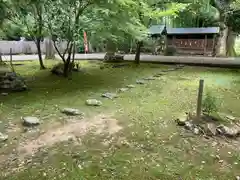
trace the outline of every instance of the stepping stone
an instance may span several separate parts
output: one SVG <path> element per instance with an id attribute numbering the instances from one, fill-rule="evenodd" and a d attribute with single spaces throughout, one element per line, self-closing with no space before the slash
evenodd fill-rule
<path id="1" fill-rule="evenodd" d="M 91 106 L 101 106 L 102 104 L 102 102 L 98 100 L 94 99 L 89 99 L 87 100 L 86 101 L 86 105 Z"/>
<path id="2" fill-rule="evenodd" d="M 176 69 L 181 69 L 185 66 L 181 64 L 179 65 L 178 66 L 177 64 Z"/>
<path id="3" fill-rule="evenodd" d="M 129 88 L 121 88 L 120 87 L 119 92 L 125 92 L 129 90 Z"/>
<path id="4" fill-rule="evenodd" d="M 4 134 L 0 132 L 0 143 L 3 142 L 7 141 L 8 139 L 8 135 Z"/>
<path id="5" fill-rule="evenodd" d="M 2 96 L 7 96 L 9 94 L 7 93 L 1 93 Z"/>
<path id="6" fill-rule="evenodd" d="M 77 109 L 69 108 L 65 108 L 61 110 L 61 112 L 67 115 L 72 116 L 82 115 L 84 114 Z"/>
<path id="7" fill-rule="evenodd" d="M 155 75 L 152 76 L 154 77 L 159 77 L 163 76 L 159 74 L 155 74 Z"/>
<path id="8" fill-rule="evenodd" d="M 156 80 L 156 78 L 154 77 L 148 77 L 144 78 L 144 80 Z"/>
<path id="9" fill-rule="evenodd" d="M 168 69 L 162 70 L 162 72 L 166 72 L 175 71 L 177 69 L 175 68 L 170 68 Z"/>
<path id="10" fill-rule="evenodd" d="M 117 94 L 113 93 L 105 93 L 100 96 L 102 97 L 110 99 L 113 99 L 118 97 Z"/>
<path id="11" fill-rule="evenodd" d="M 23 125 L 29 127 L 31 127 L 36 126 L 40 124 L 40 120 L 36 117 L 32 117 L 28 116 L 30 117 L 25 117 L 21 118 L 23 119 Z"/>
<path id="12" fill-rule="evenodd" d="M 155 73 L 154 77 L 160 77 L 166 75 L 166 73 L 164 72 L 160 72 L 156 74 Z"/>
<path id="13" fill-rule="evenodd" d="M 125 86 L 128 88 L 135 88 L 135 85 L 130 84 L 130 85 Z"/>
<path id="14" fill-rule="evenodd" d="M 139 84 L 145 84 L 145 81 L 143 80 L 137 80 L 136 83 Z"/>

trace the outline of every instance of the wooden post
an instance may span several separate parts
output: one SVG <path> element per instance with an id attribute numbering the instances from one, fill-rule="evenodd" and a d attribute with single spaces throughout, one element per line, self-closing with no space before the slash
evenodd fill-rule
<path id="1" fill-rule="evenodd" d="M 201 117 L 202 107 L 202 98 L 203 94 L 204 80 L 201 79 L 199 82 L 198 98 L 197 101 L 197 118 L 199 121 Z"/>
<path id="2" fill-rule="evenodd" d="M 216 42 L 216 37 L 217 39 L 216 34 L 215 35 L 214 33 L 212 42 L 213 44 L 212 49 L 212 53 L 211 51 L 212 55 L 211 53 L 212 57 L 215 57 L 216 55 L 216 49 L 217 51 L 216 47 L 217 49 Z"/>
<path id="3" fill-rule="evenodd" d="M 205 35 L 204 42 L 204 56 L 206 56 L 207 48 L 207 35 Z"/>
<path id="4" fill-rule="evenodd" d="M 15 72 L 12 61 L 13 60 L 12 55 L 12 48 L 10 48 L 10 65 L 13 73 L 14 72 Z"/>

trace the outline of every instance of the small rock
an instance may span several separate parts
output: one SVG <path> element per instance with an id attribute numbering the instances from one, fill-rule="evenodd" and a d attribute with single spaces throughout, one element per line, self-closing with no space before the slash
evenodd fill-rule
<path id="1" fill-rule="evenodd" d="M 1 93 L 2 96 L 7 96 L 9 94 L 7 93 Z"/>
<path id="2" fill-rule="evenodd" d="M 109 99 L 113 99 L 119 97 L 117 95 L 113 93 L 107 93 L 109 92 L 102 94 L 101 96 Z"/>
<path id="3" fill-rule="evenodd" d="M 174 71 L 178 68 L 170 68 L 168 69 L 166 70 L 168 71 Z"/>
<path id="4" fill-rule="evenodd" d="M 177 64 L 176 69 L 181 69 L 185 66 L 182 64 L 178 65 Z"/>
<path id="5" fill-rule="evenodd" d="M 203 161 L 200 163 L 204 164 L 207 162 Z"/>
<path id="6" fill-rule="evenodd" d="M 217 162 L 222 163 L 224 162 L 224 160 L 220 160 Z"/>
<path id="7" fill-rule="evenodd" d="M 128 88 L 135 88 L 135 85 L 130 84 L 130 85 L 125 86 Z"/>
<path id="8" fill-rule="evenodd" d="M 224 135 L 230 137 L 234 137 L 238 136 L 240 132 L 239 129 L 233 127 L 231 128 L 228 127 L 223 125 L 221 125 L 217 127 L 217 132 L 222 135 Z"/>
<path id="9" fill-rule="evenodd" d="M 129 88 L 121 88 L 120 87 L 119 92 L 125 92 L 129 90 Z"/>
<path id="10" fill-rule="evenodd" d="M 89 99 L 87 100 L 86 101 L 86 105 L 91 106 L 101 106 L 102 104 L 102 102 L 98 100 L 94 99 Z"/>
<path id="11" fill-rule="evenodd" d="M 174 71 L 177 69 L 175 68 L 168 68 L 170 69 L 165 69 L 161 71 L 166 72 Z"/>
<path id="12" fill-rule="evenodd" d="M 235 120 L 236 118 L 234 116 L 228 115 L 225 117 L 230 120 Z"/>
<path id="13" fill-rule="evenodd" d="M 67 115 L 75 116 L 79 115 L 83 115 L 83 113 L 82 113 L 77 109 L 69 108 L 65 108 L 61 110 L 61 112 Z"/>
<path id="14" fill-rule="evenodd" d="M 234 162 L 234 165 L 238 165 L 238 162 Z"/>
<path id="15" fill-rule="evenodd" d="M 180 126 L 184 126 L 185 124 L 188 120 L 188 116 L 189 115 L 185 114 L 180 117 L 176 119 L 177 124 Z"/>
<path id="16" fill-rule="evenodd" d="M 148 77 L 144 78 L 144 80 L 156 80 L 156 78 L 154 77 Z"/>
<path id="17" fill-rule="evenodd" d="M 214 141 L 212 144 L 212 147 L 215 147 L 218 143 Z"/>
<path id="18" fill-rule="evenodd" d="M 21 118 L 23 119 L 23 125 L 29 127 L 36 126 L 40 124 L 40 120 L 36 117 L 32 117 L 28 116 L 30 117 L 25 117 Z"/>
<path id="19" fill-rule="evenodd" d="M 8 139 L 8 135 L 4 134 L 0 132 L 0 143 L 3 142 L 7 141 Z"/>
<path id="20" fill-rule="evenodd" d="M 83 169 L 82 165 L 80 163 L 78 166 L 79 169 Z"/>
<path id="21" fill-rule="evenodd" d="M 236 176 L 236 180 L 240 180 L 240 176 Z"/>
<path id="22" fill-rule="evenodd" d="M 207 127 L 206 133 L 211 136 L 215 136 L 217 132 L 215 124 L 211 123 L 209 123 L 208 122 Z"/>
<path id="23" fill-rule="evenodd" d="M 193 133 L 197 135 L 201 133 L 200 132 L 198 128 L 194 128 L 193 131 Z"/>
<path id="24" fill-rule="evenodd" d="M 141 80 L 137 80 L 136 83 L 139 84 L 145 84 L 145 81 Z"/>
<path id="25" fill-rule="evenodd" d="M 166 73 L 162 72 L 156 74 L 152 77 L 160 77 L 164 75 L 166 75 Z"/>
<path id="26" fill-rule="evenodd" d="M 194 127 L 192 123 L 188 121 L 186 121 L 184 126 L 187 130 L 191 130 L 192 131 Z"/>
<path id="27" fill-rule="evenodd" d="M 218 155 L 216 155 L 215 158 L 219 160 L 220 160 L 220 156 Z"/>

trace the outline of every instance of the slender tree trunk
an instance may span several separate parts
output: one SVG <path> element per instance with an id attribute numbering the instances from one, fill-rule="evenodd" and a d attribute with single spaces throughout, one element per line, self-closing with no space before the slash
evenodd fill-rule
<path id="1" fill-rule="evenodd" d="M 228 30 L 226 41 L 226 56 L 229 57 L 236 57 L 237 54 L 234 47 L 235 45 L 235 41 L 237 36 L 238 35 L 231 30 L 233 29 L 229 27 Z"/>
<path id="2" fill-rule="evenodd" d="M 109 40 L 106 45 L 106 51 L 107 51 L 104 57 L 104 61 L 112 61 L 114 58 L 116 50 L 116 46 L 115 43 L 114 43 L 110 40 Z"/>
<path id="3" fill-rule="evenodd" d="M 53 43 L 51 39 L 51 38 L 48 37 L 44 39 L 45 49 L 45 59 L 54 59 L 55 57 L 55 53 Z"/>
<path id="4" fill-rule="evenodd" d="M 64 63 L 64 77 L 68 77 L 70 72 L 71 72 L 72 68 L 72 64 L 73 65 L 71 61 L 71 57 L 74 44 L 74 42 L 71 42 L 70 46 L 68 50 L 68 56 L 65 62 Z"/>
<path id="5" fill-rule="evenodd" d="M 37 38 L 36 41 L 37 50 L 39 59 L 40 69 L 46 69 L 46 67 L 44 65 L 42 57 L 41 46 L 41 39 L 39 38 Z"/>
<path id="6" fill-rule="evenodd" d="M 135 62 L 136 64 L 140 64 L 140 57 L 141 49 L 143 45 L 143 42 L 142 41 L 138 41 L 137 44 L 135 58 Z"/>
<path id="7" fill-rule="evenodd" d="M 2 59 L 2 53 L 0 51 L 0 62 L 1 64 L 3 60 Z"/>

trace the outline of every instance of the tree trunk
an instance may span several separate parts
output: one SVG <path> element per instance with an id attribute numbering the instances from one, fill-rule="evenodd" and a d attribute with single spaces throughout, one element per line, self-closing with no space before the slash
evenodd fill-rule
<path id="1" fill-rule="evenodd" d="M 39 60 L 40 67 L 41 71 L 42 69 L 46 69 L 43 62 L 41 50 L 41 46 L 40 42 L 41 44 L 41 39 L 39 38 L 37 38 L 36 43 Z"/>
<path id="2" fill-rule="evenodd" d="M 0 51 L 0 62 L 1 64 L 3 60 L 2 59 L 2 53 Z"/>
<path id="3" fill-rule="evenodd" d="M 218 40 L 218 45 L 219 49 L 218 56 L 226 56 L 226 43 L 228 31 L 228 27 L 225 28 L 225 29 L 220 32 L 220 36 Z"/>
<path id="4" fill-rule="evenodd" d="M 236 56 L 236 52 L 234 46 L 235 46 L 235 42 L 237 35 L 237 34 L 232 31 L 231 27 L 227 27 L 222 31 L 221 36 L 219 39 L 219 44 L 220 48 L 219 55 L 222 56 L 230 57 L 234 57 Z"/>
<path id="5" fill-rule="evenodd" d="M 71 57 L 73 50 L 74 46 L 74 42 L 71 42 L 70 46 L 68 50 L 68 56 L 65 62 L 64 63 L 64 70 L 63 74 L 64 72 L 64 77 L 68 77 L 70 72 L 71 72 L 73 64 L 73 62 L 71 62 Z"/>
<path id="6" fill-rule="evenodd" d="M 49 38 L 45 38 L 44 40 L 45 48 L 45 59 L 54 59 L 55 57 L 55 53 L 53 43 L 51 39 L 52 38 L 47 37 Z"/>
<path id="7" fill-rule="evenodd" d="M 136 64 L 140 64 L 140 57 L 141 49 L 143 45 L 143 42 L 142 41 L 138 41 L 137 44 L 135 58 L 135 62 Z"/>
<path id="8" fill-rule="evenodd" d="M 114 44 L 111 40 L 107 42 L 106 45 L 106 51 L 107 51 L 104 57 L 104 61 L 112 61 L 114 58 L 116 50 L 116 47 L 115 42 Z"/>
<path id="9" fill-rule="evenodd" d="M 228 30 L 226 41 L 226 56 L 229 57 L 236 57 L 237 55 L 237 54 L 234 47 L 235 45 L 235 41 L 237 36 L 238 35 L 231 30 L 233 29 L 229 27 Z"/>

